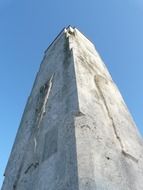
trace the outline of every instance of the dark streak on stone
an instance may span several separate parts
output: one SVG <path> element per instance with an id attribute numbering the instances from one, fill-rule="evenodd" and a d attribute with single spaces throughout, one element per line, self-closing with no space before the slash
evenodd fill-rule
<path id="1" fill-rule="evenodd" d="M 81 128 L 86 128 L 90 129 L 90 126 L 88 125 L 82 125 Z"/>
<path id="2" fill-rule="evenodd" d="M 25 171 L 24 173 L 27 174 L 29 170 L 33 167 L 36 169 L 39 164 L 37 161 L 34 165 L 32 162 L 32 164 L 28 166 L 28 167 Z"/>
<path id="3" fill-rule="evenodd" d="M 137 163 L 138 163 L 138 159 L 126 152 L 127 151 L 122 150 L 122 154 L 126 157 L 129 158 Z"/>

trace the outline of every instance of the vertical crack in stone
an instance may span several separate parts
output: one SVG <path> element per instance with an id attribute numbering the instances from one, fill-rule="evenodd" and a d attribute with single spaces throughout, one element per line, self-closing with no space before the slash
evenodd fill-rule
<path id="1" fill-rule="evenodd" d="M 44 99 L 42 103 L 42 106 L 39 111 L 39 116 L 37 116 L 37 123 L 36 121 L 37 124 L 36 125 L 38 129 L 40 126 L 40 124 L 46 111 L 46 107 L 48 100 L 49 96 L 52 86 L 53 83 L 52 83 L 54 75 L 54 73 L 48 82 L 48 84 L 43 85 L 45 86 L 46 85 L 47 90 L 45 91 L 47 91 L 45 97 L 44 95 Z"/>
<path id="2" fill-rule="evenodd" d="M 121 150 L 124 156 L 125 156 L 131 159 L 136 162 L 138 162 L 138 158 L 137 160 L 136 158 L 125 151 L 124 146 L 120 137 L 117 132 L 116 126 L 115 125 L 114 120 L 111 114 L 107 103 L 103 93 L 102 91 L 99 83 L 100 83 L 99 81 L 102 76 L 100 77 L 101 76 L 96 76 L 94 77 L 95 83 L 97 88 L 101 98 L 102 98 L 104 104 L 109 118 L 111 122 L 113 127 L 114 133 L 116 137 L 117 138 L 121 148 Z"/>

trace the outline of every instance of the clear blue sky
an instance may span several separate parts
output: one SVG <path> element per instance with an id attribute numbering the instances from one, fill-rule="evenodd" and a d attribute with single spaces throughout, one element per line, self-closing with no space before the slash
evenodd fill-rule
<path id="1" fill-rule="evenodd" d="M 0 96 L 0 127 L 1 131 L 0 136 L 0 187 L 3 179 L 2 177 L 16 133 L 25 105 L 26 101 L 31 89 L 36 73 L 38 70 L 44 51 L 64 26 L 71 25 L 75 26 L 81 30 L 96 46 L 99 52 L 110 71 L 114 80 L 117 84 L 130 110 L 141 133 L 143 134 L 143 0 L 74 0 L 70 1 L 66 0 L 23 0 L 0 0 L 0 87 L 1 91 Z"/>

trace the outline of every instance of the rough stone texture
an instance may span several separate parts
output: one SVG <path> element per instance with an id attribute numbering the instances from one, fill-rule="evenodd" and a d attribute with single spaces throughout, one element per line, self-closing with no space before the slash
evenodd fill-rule
<path id="1" fill-rule="evenodd" d="M 114 83 L 110 75 L 91 42 L 75 28 L 69 27 L 63 30 L 55 40 L 45 52 L 45 55 L 36 78 L 32 91 L 27 103 L 10 157 L 5 173 L 5 179 L 3 185 L 2 190 L 143 190 L 143 142 L 122 97 Z"/>

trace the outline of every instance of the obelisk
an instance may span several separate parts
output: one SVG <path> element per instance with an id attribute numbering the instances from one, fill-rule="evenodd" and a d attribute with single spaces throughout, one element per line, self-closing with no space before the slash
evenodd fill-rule
<path id="1" fill-rule="evenodd" d="M 106 67 L 97 52 L 93 44 L 77 29 L 69 26 L 62 31 L 45 52 L 44 57 L 37 75 L 30 95 L 27 102 L 7 166 L 5 172 L 5 179 L 3 185 L 2 190 L 143 190 L 143 141 L 119 91 L 112 79 Z"/>

